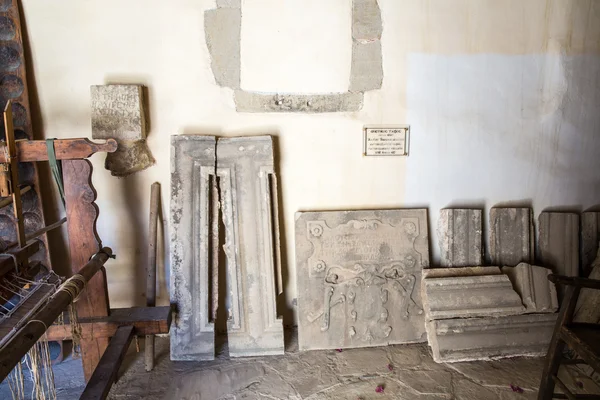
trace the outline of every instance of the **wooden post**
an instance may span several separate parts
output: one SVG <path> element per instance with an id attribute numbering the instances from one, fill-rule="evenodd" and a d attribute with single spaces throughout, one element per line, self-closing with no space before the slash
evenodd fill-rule
<path id="1" fill-rule="evenodd" d="M 146 304 L 149 307 L 154 307 L 156 302 L 156 273 L 157 268 L 156 264 L 157 256 L 157 235 L 158 217 L 160 201 L 160 183 L 156 182 L 151 185 L 150 215 L 149 228 L 149 239 L 147 271 Z M 154 335 L 147 335 L 145 341 L 145 365 L 146 371 L 152 371 L 154 364 Z"/>
<path id="2" fill-rule="evenodd" d="M 13 201 L 14 216 L 17 224 L 17 238 L 19 247 L 24 248 L 26 241 L 24 223 L 22 212 L 21 192 L 18 186 L 18 164 L 17 153 L 14 135 L 12 111 L 12 103 L 9 99 L 4 110 L 4 124 L 8 151 L 10 167 L 11 188 Z"/>

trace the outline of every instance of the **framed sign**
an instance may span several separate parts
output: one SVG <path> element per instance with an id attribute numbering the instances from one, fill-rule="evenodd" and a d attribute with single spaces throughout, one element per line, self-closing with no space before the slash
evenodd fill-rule
<path id="1" fill-rule="evenodd" d="M 364 126 L 364 139 L 363 156 L 408 156 L 409 134 L 410 126 Z"/>

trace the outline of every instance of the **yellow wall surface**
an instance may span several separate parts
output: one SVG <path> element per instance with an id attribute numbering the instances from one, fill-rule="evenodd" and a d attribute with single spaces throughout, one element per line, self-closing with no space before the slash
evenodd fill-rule
<path id="1" fill-rule="evenodd" d="M 113 83 L 134 83 L 148 86 L 150 126 L 148 143 L 157 165 L 129 177 L 117 179 L 103 168 L 104 156 L 92 156 L 100 216 L 97 229 L 105 245 L 112 247 L 117 256 L 107 267 L 111 307 L 144 305 L 146 247 L 150 186 L 155 180 L 162 184 L 163 212 L 168 222 L 170 135 L 186 133 L 228 136 L 266 134 L 277 136 L 285 260 L 287 272 L 285 302 L 293 310 L 296 294 L 294 251 L 294 215 L 295 211 L 430 206 L 432 236 L 438 209 L 455 202 L 491 206 L 497 202 L 526 201 L 537 208 L 568 205 L 586 209 L 600 199 L 598 174 L 584 175 L 568 170 L 572 158 L 594 170 L 600 123 L 588 106 L 598 109 L 600 99 L 584 88 L 600 88 L 597 68 L 600 51 L 600 0 L 379 0 L 384 27 L 382 39 L 384 76 L 382 89 L 365 93 L 364 108 L 359 112 L 314 115 L 302 114 L 249 114 L 236 112 L 231 89 L 219 87 L 213 78 L 203 27 L 203 12 L 216 6 L 210 0 L 60 0 L 22 0 L 33 74 L 28 77 L 40 103 L 37 130 L 47 137 L 91 137 L 90 108 L 90 85 Z M 527 169 L 529 181 L 505 192 L 479 177 L 469 177 L 469 170 L 483 169 L 483 165 L 463 165 L 468 156 L 489 149 L 495 140 L 513 147 L 515 152 L 529 148 L 523 159 L 544 152 Z M 410 124 L 413 139 L 409 158 L 362 158 L 362 129 L 364 124 Z M 469 85 L 489 87 L 489 95 L 455 101 L 456 110 L 432 125 L 430 113 L 453 102 L 452 94 Z M 164 232 L 167 245 L 160 264 L 159 304 L 168 304 L 168 223 Z M 498 159 L 493 173 L 507 179 L 523 170 L 509 159 Z M 567 164 L 567 172 L 560 178 L 582 190 L 556 188 L 552 179 L 557 174 L 553 159 Z M 586 157 L 580 158 L 577 145 L 561 146 L 561 138 L 571 134 L 576 141 L 581 134 Z M 445 141 L 464 152 L 460 157 L 435 164 L 444 156 Z M 552 136 L 554 145 L 545 147 L 547 125 L 570 126 Z M 518 113 L 506 112 L 506 105 L 523 100 L 523 92 L 528 99 Z M 499 85 L 494 76 L 508 70 L 520 73 Z M 451 182 L 432 179 L 437 170 L 454 173 Z M 450 68 L 460 68 L 461 74 L 445 73 L 448 86 L 435 79 Z M 276 50 L 284 59 L 295 47 L 283 44 Z M 262 7 L 259 0 L 242 1 L 242 21 L 245 6 Z M 474 85 L 467 68 L 484 65 L 473 72 L 481 82 Z M 285 0 L 301 14 L 303 0 Z M 242 35 L 242 54 L 250 52 Z M 340 10 L 350 18 L 349 7 L 340 5 Z M 431 76 L 424 73 L 425 65 L 435 69 Z M 293 323 L 292 313 L 286 313 L 286 323 Z M 242 82 L 242 86 L 255 87 L 251 82 Z M 482 121 L 494 121 L 482 129 Z M 505 123 L 513 127 L 507 135 Z M 307 40 L 319 40 L 312 33 Z M 578 73 L 587 78 L 578 82 Z"/>

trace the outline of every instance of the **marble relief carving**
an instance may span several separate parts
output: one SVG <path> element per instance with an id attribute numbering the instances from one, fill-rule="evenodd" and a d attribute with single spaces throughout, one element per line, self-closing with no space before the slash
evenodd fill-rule
<path id="1" fill-rule="evenodd" d="M 386 344 L 425 341 L 424 317 L 419 286 L 422 268 L 429 266 L 426 210 L 383 210 L 374 211 L 308 212 L 296 214 L 296 253 L 297 259 L 300 349 L 316 349 L 377 346 Z"/>

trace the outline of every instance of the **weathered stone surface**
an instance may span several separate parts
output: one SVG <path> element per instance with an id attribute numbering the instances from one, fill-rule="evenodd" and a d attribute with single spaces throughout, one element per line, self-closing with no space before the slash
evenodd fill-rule
<path id="1" fill-rule="evenodd" d="M 482 228 L 482 211 L 474 209 L 441 209 L 438 224 L 438 234 L 441 257 L 441 265 L 449 267 L 461 267 L 483 265 Z"/>
<path id="2" fill-rule="evenodd" d="M 558 307 L 557 295 L 555 285 L 547 279 L 548 275 L 553 272 L 549 269 L 524 263 L 520 263 L 515 267 L 503 267 L 501 271 L 510 278 L 514 288 L 521 298 L 525 306 L 528 313 L 538 312 L 553 312 L 557 311 Z"/>
<path id="3" fill-rule="evenodd" d="M 423 278 L 439 278 L 450 277 L 471 276 L 494 275 L 498 275 L 502 273 L 500 268 L 495 266 L 477 266 L 473 267 L 467 267 L 445 268 L 429 268 L 423 271 Z"/>
<path id="4" fill-rule="evenodd" d="M 554 273 L 569 276 L 579 276 L 579 215 L 574 213 L 542 212 L 539 217 L 539 244 L 540 262 L 544 267 L 551 268 Z M 559 295 L 561 290 L 559 287 Z"/>
<path id="5" fill-rule="evenodd" d="M 105 168 L 111 171 L 112 176 L 124 177 L 148 168 L 155 164 L 155 160 L 147 144 L 146 140 L 123 140 L 117 139 L 118 145 L 116 152 L 106 154 Z"/>
<path id="6" fill-rule="evenodd" d="M 236 90 L 235 97 L 236 109 L 240 112 L 297 112 L 316 113 L 339 112 L 357 111 L 361 109 L 363 104 L 363 94 L 349 92 L 337 94 L 317 94 L 313 95 L 293 94 L 269 94 Z"/>
<path id="7" fill-rule="evenodd" d="M 241 7 L 241 0 L 216 0 L 216 4 L 218 8 L 236 8 L 240 9 Z"/>
<path id="8" fill-rule="evenodd" d="M 586 276 L 591 272 L 592 264 L 596 258 L 599 247 L 600 239 L 600 212 L 584 212 L 582 215 L 581 225 L 582 255 L 581 263 L 584 276 Z"/>
<path id="9" fill-rule="evenodd" d="M 296 214 L 296 259 L 298 290 L 299 322 L 299 343 L 300 350 L 374 346 L 391 343 L 404 343 L 424 340 L 424 320 L 419 285 L 422 268 L 429 266 L 427 222 L 426 210 L 401 210 L 348 211 L 328 212 L 305 212 Z"/>
<path id="10" fill-rule="evenodd" d="M 518 294 L 513 288 L 508 276 L 502 274 L 498 275 L 476 276 L 469 276 L 442 278 L 423 278 L 424 289 L 423 298 L 426 320 L 483 316 L 511 315 L 523 313 L 525 309 Z"/>
<path id="11" fill-rule="evenodd" d="M 492 208 L 490 211 L 490 239 L 489 243 L 491 260 L 493 265 L 511 266 L 515 266 L 521 262 L 533 263 L 534 257 L 534 236 L 532 210 L 529 208 Z"/>
<path id="12" fill-rule="evenodd" d="M 377 0 L 353 0 L 352 25 L 352 38 L 356 41 L 369 41 L 381 38 L 383 28 L 380 8 Z"/>
<path id="13" fill-rule="evenodd" d="M 229 352 L 232 357 L 283 354 L 284 349 L 282 320 L 277 318 L 276 305 L 276 294 L 282 291 L 281 284 L 276 176 L 274 172 L 273 145 L 271 136 L 220 138 L 217 145 L 217 172 L 220 182 L 222 211 L 226 242 L 224 248 L 227 260 L 228 288 L 228 334 Z M 276 269 L 278 273 L 276 284 L 275 273 Z"/>
<path id="14" fill-rule="evenodd" d="M 541 356 L 546 354 L 556 320 L 556 314 L 529 314 L 523 315 L 479 318 L 436 320 L 426 322 L 429 342 L 432 349 L 433 357 L 436 362 L 452 362 L 495 359 L 504 357 L 523 356 Z"/>
<path id="15" fill-rule="evenodd" d="M 349 88 L 350 92 L 362 92 L 381 88 L 383 79 L 382 55 L 381 40 L 375 40 L 363 43 L 354 41 L 352 47 L 352 59 L 350 80 L 350 84 Z"/>
<path id="16" fill-rule="evenodd" d="M 575 312 L 574 317 L 574 322 L 591 323 L 600 323 L 600 290 L 587 289 L 585 288 L 581 290 Z M 595 259 L 591 266 L 591 272 L 588 278 L 593 279 L 600 280 L 600 250 L 599 250 Z"/>
<path id="17" fill-rule="evenodd" d="M 218 269 L 214 250 L 215 242 L 219 237 L 213 233 L 218 229 L 218 223 L 215 213 L 218 209 L 218 196 L 216 192 L 215 165 L 216 138 L 212 136 L 186 135 L 179 135 L 171 137 L 171 283 L 171 302 L 177 309 L 170 332 L 172 360 L 212 360 L 214 356 L 214 321 L 211 305 L 218 301 L 211 295 L 211 291 L 217 284 L 212 278 L 214 271 Z"/>
<path id="18" fill-rule="evenodd" d="M 205 11 L 204 20 L 205 38 L 211 59 L 211 68 L 217 84 L 221 86 L 237 89 L 240 87 L 241 71 L 240 51 L 241 31 L 241 8 L 224 7 Z"/>
<path id="19" fill-rule="evenodd" d="M 145 120 L 143 108 L 143 95 L 142 86 L 138 85 L 95 85 L 90 87 L 91 95 L 91 111 L 92 137 L 95 139 L 104 139 L 113 138 L 123 140 L 136 140 L 145 139 L 146 135 L 145 127 Z"/>

